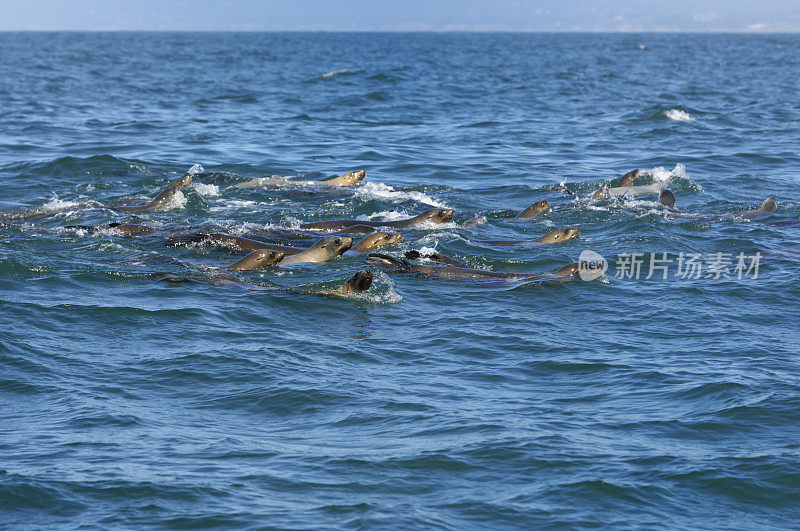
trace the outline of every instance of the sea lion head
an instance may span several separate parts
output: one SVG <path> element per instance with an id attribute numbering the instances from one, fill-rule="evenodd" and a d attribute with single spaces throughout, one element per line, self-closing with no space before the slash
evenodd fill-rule
<path id="1" fill-rule="evenodd" d="M 560 229 L 556 229 L 548 233 L 537 240 L 541 243 L 546 243 L 550 244 L 566 242 L 572 239 L 578 238 L 580 233 L 578 228 L 564 228 Z"/>
<path id="2" fill-rule="evenodd" d="M 534 218 L 547 211 L 550 207 L 549 203 L 543 199 L 533 204 L 521 212 L 518 216 L 520 218 Z"/>
<path id="3" fill-rule="evenodd" d="M 362 169 L 345 174 L 338 178 L 339 184 L 342 185 L 354 185 L 358 183 L 364 179 L 366 175 L 366 171 Z"/>
<path id="4" fill-rule="evenodd" d="M 179 190 L 192 182 L 192 177 L 189 172 L 180 178 L 170 183 L 167 188 L 171 189 L 175 189 Z"/>
<path id="5" fill-rule="evenodd" d="M 264 268 L 272 266 L 281 261 L 286 256 L 284 252 L 267 249 L 259 249 L 250 253 L 240 260 L 230 266 L 226 269 L 241 270 L 251 270 Z"/>
<path id="6" fill-rule="evenodd" d="M 634 180 L 640 175 L 640 171 L 638 169 L 634 169 L 624 175 L 620 178 L 618 186 L 621 187 L 634 186 Z"/>
<path id="7" fill-rule="evenodd" d="M 356 273 L 347 280 L 339 289 L 340 291 L 351 292 L 361 292 L 367 290 L 371 285 L 373 281 L 373 276 L 370 270 L 364 270 Z"/>
<path id="8" fill-rule="evenodd" d="M 315 243 L 309 250 L 316 250 L 323 251 L 332 258 L 338 257 L 351 248 L 353 244 L 353 238 L 342 236 L 330 236 L 322 239 Z"/>
<path id="9" fill-rule="evenodd" d="M 764 201 L 758 211 L 759 212 L 775 212 L 777 209 L 777 205 L 775 199 L 775 197 L 771 195 Z"/>
<path id="10" fill-rule="evenodd" d="M 352 247 L 352 250 L 360 251 L 375 250 L 391 244 L 399 243 L 403 242 L 403 235 L 399 233 L 380 232 L 376 232 L 366 237 L 360 242 Z"/>
<path id="11" fill-rule="evenodd" d="M 417 216 L 419 222 L 430 222 L 436 224 L 444 223 L 452 220 L 454 212 L 452 209 L 444 209 L 434 208 L 436 209 L 431 209 Z"/>
<path id="12" fill-rule="evenodd" d="M 554 275 L 561 276 L 576 276 L 579 272 L 581 267 L 579 263 L 571 263 L 553 272 Z"/>
<path id="13" fill-rule="evenodd" d="M 674 208 L 675 202 L 675 197 L 671 190 L 664 188 L 660 193 L 659 198 L 659 202 L 664 205 L 670 208 Z"/>

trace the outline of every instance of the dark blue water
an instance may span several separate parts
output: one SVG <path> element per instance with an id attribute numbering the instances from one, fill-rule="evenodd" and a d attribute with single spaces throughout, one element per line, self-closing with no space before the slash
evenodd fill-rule
<path id="1" fill-rule="evenodd" d="M 717 35 L 292 34 L 0 33 L 0 372 L 0 528 L 50 527 L 507 528 L 792 528 L 800 518 L 800 379 L 798 375 L 800 232 L 800 37 Z M 511 284 L 451 281 L 374 270 L 375 284 L 355 300 L 196 283 L 178 286 L 149 279 L 153 271 L 187 274 L 187 265 L 229 264 L 235 256 L 208 246 L 166 248 L 163 238 L 127 238 L 108 230 L 92 234 L 63 227 L 130 220 L 129 215 L 85 204 L 151 196 L 197 163 L 205 167 L 163 212 L 141 214 L 137 222 L 163 228 L 213 223 L 240 234 L 331 218 L 398 219 L 439 205 L 455 209 L 454 222 L 406 232 L 406 242 L 385 252 L 432 248 L 477 267 L 520 272 L 552 271 L 591 248 L 611 261 L 606 279 L 510 289 Z M 719 254 L 762 256 L 758 276 L 719 278 L 616 278 L 620 253 Z M 349 252 L 336 261 L 238 275 L 244 280 L 281 286 L 334 287 L 365 265 L 365 256 Z M 641 181 L 673 189 L 678 210 L 708 217 L 674 217 L 650 195 L 588 203 L 595 189 L 638 167 Z M 359 168 L 368 170 L 364 184 L 335 193 L 314 188 L 234 188 L 252 178 L 322 179 Z M 534 239 L 557 227 L 580 227 L 581 238 L 558 245 L 492 247 L 469 240 Z M 544 197 L 553 212 L 528 222 L 512 221 L 518 211 Z M 746 214 L 774 193 L 779 210 L 750 220 Z M 576 196 L 541 189 L 565 180 Z M 470 231 L 459 224 L 478 215 L 488 222 Z"/>

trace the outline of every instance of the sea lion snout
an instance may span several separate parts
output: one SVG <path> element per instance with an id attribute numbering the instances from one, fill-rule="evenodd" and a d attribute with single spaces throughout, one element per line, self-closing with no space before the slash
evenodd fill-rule
<path id="1" fill-rule="evenodd" d="M 452 220 L 454 214 L 454 210 L 452 209 L 439 209 L 438 213 L 438 217 L 441 221 L 443 223 Z"/>

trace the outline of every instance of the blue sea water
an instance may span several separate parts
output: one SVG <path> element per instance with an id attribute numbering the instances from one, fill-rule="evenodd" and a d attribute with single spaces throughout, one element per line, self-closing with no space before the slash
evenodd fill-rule
<path id="1" fill-rule="evenodd" d="M 800 233 L 800 35 L 0 33 L 0 527 L 177 528 L 211 527 L 328 528 L 796 528 L 800 517 L 800 378 L 798 374 Z M 551 272 L 590 248 L 610 261 L 605 279 L 541 286 L 445 280 L 374 270 L 375 285 L 355 300 L 197 283 L 175 285 L 151 280 L 150 272 L 191 273 L 186 264 L 219 265 L 237 257 L 209 246 L 166 247 L 161 237 L 123 237 L 111 230 L 88 234 L 64 226 L 128 221 L 132 216 L 88 205 L 153 195 L 196 163 L 204 168 L 164 212 L 140 214 L 137 222 L 163 228 L 211 224 L 242 234 L 332 218 L 397 219 L 439 206 L 455 209 L 454 222 L 406 232 L 406 241 L 385 253 L 431 248 L 476 267 L 515 272 Z M 651 253 L 708 257 L 720 253 L 760 257 L 758 277 L 682 278 L 672 264 L 668 277 L 645 279 Z M 349 252 L 337 261 L 240 274 L 247 281 L 283 286 L 334 287 L 366 264 L 364 255 Z M 678 210 L 707 217 L 674 217 L 650 195 L 589 203 L 593 191 L 637 167 L 641 181 L 673 189 Z M 364 183 L 349 189 L 234 187 L 253 178 L 323 179 L 364 167 Z M 557 245 L 488 246 L 473 240 L 533 239 L 557 227 L 579 227 L 581 238 Z M 641 278 L 616 278 L 624 263 L 621 253 L 644 253 Z M 512 217 L 543 197 L 554 209 L 543 217 L 521 222 Z M 779 210 L 750 220 L 746 214 L 774 193 Z M 572 196 L 541 188 L 562 182 L 577 194 Z M 484 215 L 487 223 L 467 230 L 460 223 Z"/>

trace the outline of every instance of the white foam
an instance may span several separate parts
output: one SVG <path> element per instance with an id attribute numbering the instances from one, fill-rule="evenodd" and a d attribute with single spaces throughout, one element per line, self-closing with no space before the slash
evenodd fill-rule
<path id="1" fill-rule="evenodd" d="M 321 75 L 320 77 L 323 79 L 327 79 L 332 78 L 338 75 L 348 73 L 351 71 L 347 69 L 340 69 L 338 70 L 331 71 Z"/>
<path id="2" fill-rule="evenodd" d="M 684 111 L 679 109 L 671 109 L 663 112 L 664 115 L 668 118 L 675 121 L 683 121 L 687 122 L 695 120 L 691 115 Z"/>
<path id="3" fill-rule="evenodd" d="M 170 199 L 169 201 L 162 206 L 159 210 L 165 211 L 169 210 L 178 209 L 185 207 L 188 201 L 182 191 L 178 190 Z"/>
<path id="4" fill-rule="evenodd" d="M 437 252 L 436 248 L 434 247 L 436 246 L 432 247 L 423 246 L 418 250 L 421 255 L 429 255 Z"/>
<path id="5" fill-rule="evenodd" d="M 362 299 L 370 302 L 383 303 L 399 303 L 403 299 L 401 295 L 396 292 L 394 283 L 388 275 L 382 271 L 373 271 L 373 285 L 366 291 L 354 294 L 356 299 Z"/>
<path id="6" fill-rule="evenodd" d="M 61 211 L 80 206 L 85 203 L 83 203 L 73 201 L 63 201 L 58 198 L 57 194 L 53 193 L 50 201 L 49 201 L 41 206 L 42 211 L 48 212 L 53 211 Z"/>
<path id="7" fill-rule="evenodd" d="M 371 214 L 358 216 L 358 218 L 356 219 L 369 221 L 377 219 L 381 221 L 395 221 L 407 219 L 410 217 L 407 213 L 395 211 L 381 211 Z"/>
<path id="8" fill-rule="evenodd" d="M 702 191 L 702 187 L 692 181 L 689 177 L 683 164 L 679 163 L 671 170 L 667 170 L 663 167 L 656 167 L 642 172 L 643 174 L 651 176 L 653 179 L 654 183 L 662 184 L 666 184 L 670 182 L 676 182 L 680 180 L 685 180 L 691 182 L 696 187 L 698 191 Z"/>
<path id="9" fill-rule="evenodd" d="M 190 175 L 193 175 L 197 174 L 202 173 L 205 171 L 203 166 L 199 164 L 195 164 L 186 172 Z"/>
<path id="10" fill-rule="evenodd" d="M 192 186 L 195 191 L 200 195 L 204 197 L 216 197 L 220 195 L 220 191 L 218 186 L 213 184 L 193 183 Z"/>
<path id="11" fill-rule="evenodd" d="M 373 199 L 383 201 L 398 203 L 409 200 L 439 208 L 448 208 L 442 202 L 418 191 L 397 191 L 391 186 L 381 183 L 371 182 L 367 182 L 355 189 L 355 197 L 364 200 L 369 200 Z"/>

